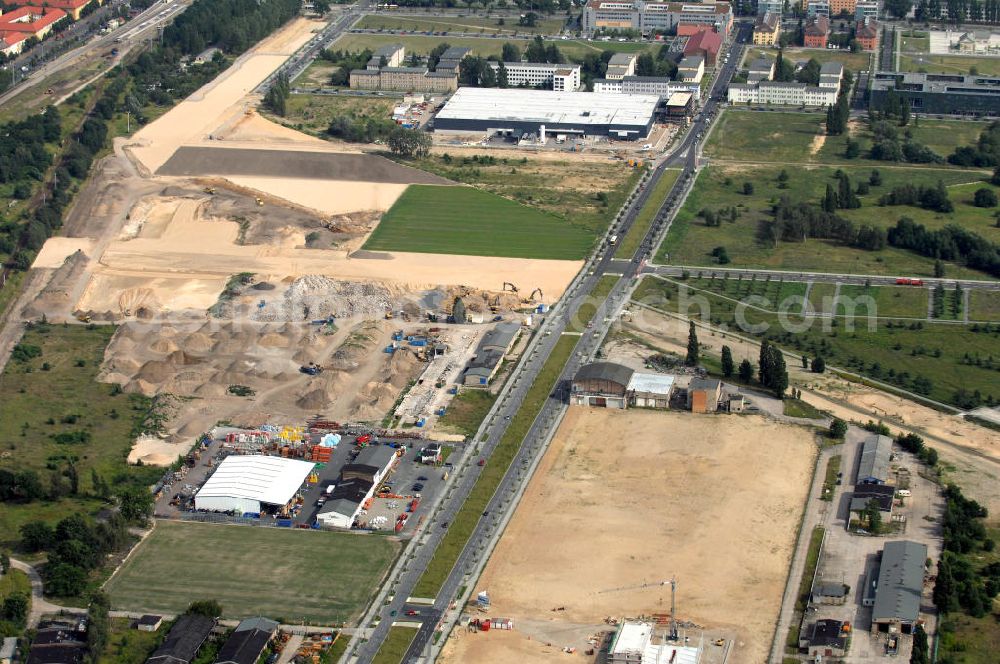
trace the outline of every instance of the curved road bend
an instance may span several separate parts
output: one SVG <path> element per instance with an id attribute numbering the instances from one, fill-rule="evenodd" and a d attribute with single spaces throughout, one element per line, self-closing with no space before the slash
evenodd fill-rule
<path id="1" fill-rule="evenodd" d="M 669 229 L 669 214 L 695 172 L 700 139 L 710 125 L 740 59 L 742 47 L 748 40 L 751 26 L 741 23 L 734 27 L 738 44 L 728 62 L 724 64 L 710 90 L 702 109 L 693 120 L 690 129 L 668 158 L 662 160 L 628 208 L 614 232 L 622 236 L 628 231 L 666 168 L 681 168 L 682 172 L 657 213 L 653 224 L 631 262 L 613 259 L 615 247 L 603 243 L 587 274 L 581 273 L 567 291 L 557 316 L 551 316 L 541 325 L 544 332 L 510 380 L 512 385 L 507 397 L 497 410 L 487 438 L 482 442 L 479 456 L 489 458 L 505 431 L 509 420 L 515 416 L 532 383 L 581 304 L 588 301 L 597 281 L 606 274 L 623 274 L 594 317 L 594 327 L 582 335 L 556 385 L 562 385 L 598 348 L 610 325 L 604 318 L 621 304 L 633 278 L 638 274 L 641 261 Z M 509 500 L 517 484 L 529 478 L 520 476 L 519 469 L 526 466 L 532 456 L 542 452 L 540 444 L 549 425 L 566 405 L 560 390 L 556 389 L 544 405 L 530 428 L 523 444 L 487 508 L 491 518 L 481 518 L 459 558 L 431 606 L 406 603 L 446 531 L 442 524 L 451 522 L 466 500 L 482 470 L 474 464 L 457 470 L 456 483 L 428 524 L 425 543 L 417 548 L 405 568 L 395 580 L 393 599 L 379 610 L 379 621 L 366 642 L 349 649 L 342 661 L 370 662 L 384 641 L 395 619 L 422 624 L 402 661 L 408 664 L 415 661 L 428 649 L 438 624 L 476 562 L 477 554 L 494 535 L 492 524 L 495 516 L 515 506 Z M 420 611 L 418 616 L 404 617 L 409 609 Z"/>

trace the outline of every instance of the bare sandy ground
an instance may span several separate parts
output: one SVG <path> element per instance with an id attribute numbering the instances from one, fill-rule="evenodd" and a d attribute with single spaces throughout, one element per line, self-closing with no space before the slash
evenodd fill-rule
<path id="1" fill-rule="evenodd" d="M 155 172 L 181 145 L 206 141 L 215 129 L 231 123 L 246 113 L 242 99 L 313 35 L 312 31 L 324 23 L 298 18 L 282 29 L 265 39 L 249 52 L 240 58 L 224 73 L 139 132 L 133 138 L 131 152 L 149 172 Z"/>
<path id="2" fill-rule="evenodd" d="M 402 184 L 334 181 L 295 180 L 286 178 L 245 176 L 226 176 L 234 184 L 276 196 L 295 204 L 300 205 L 328 214 L 339 214 L 361 210 L 387 211 L 409 186 Z"/>
<path id="3" fill-rule="evenodd" d="M 657 585 L 675 574 L 678 579 L 678 617 L 709 628 L 728 628 L 739 634 L 734 662 L 756 663 L 764 661 L 779 609 L 794 541 L 816 454 L 816 447 L 808 430 L 751 416 L 696 416 L 686 413 L 571 408 L 476 588 L 491 593 L 491 615 L 552 622 L 554 627 L 587 624 L 600 628 L 604 617 L 670 612 L 670 587 Z M 532 647 L 515 639 L 488 640 L 496 646 L 486 654 L 480 648 L 487 638 L 458 638 L 446 648 L 446 662 L 513 661 Z M 587 647 L 585 641 L 554 644 Z"/>
<path id="4" fill-rule="evenodd" d="M 58 236 L 47 239 L 33 262 L 32 268 L 46 268 L 55 269 L 60 267 L 69 256 L 80 250 L 89 256 L 93 247 L 93 240 L 86 238 L 73 238 Z"/>

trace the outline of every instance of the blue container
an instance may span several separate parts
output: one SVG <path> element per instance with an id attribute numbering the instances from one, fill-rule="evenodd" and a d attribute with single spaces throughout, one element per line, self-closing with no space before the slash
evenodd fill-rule
<path id="1" fill-rule="evenodd" d="M 243 513 L 242 517 L 245 518 L 250 518 L 257 519 L 261 518 L 259 513 L 245 512 L 247 513 Z"/>
<path id="2" fill-rule="evenodd" d="M 291 519 L 278 519 L 275 524 L 279 527 L 284 527 L 288 528 L 292 527 L 292 523 L 293 523 Z"/>
<path id="3" fill-rule="evenodd" d="M 416 423 L 416 427 L 422 427 L 425 425 L 426 419 L 424 418 L 419 418 Z"/>

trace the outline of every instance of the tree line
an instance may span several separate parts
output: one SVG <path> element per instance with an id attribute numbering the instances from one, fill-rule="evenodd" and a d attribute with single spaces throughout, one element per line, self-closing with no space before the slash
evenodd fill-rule
<path id="1" fill-rule="evenodd" d="M 951 21 L 968 21 L 992 24 L 1000 23 L 1000 1 L 996 0 L 919 0 L 914 11 L 915 19 L 922 22 L 932 20 L 947 19 Z"/>
<path id="2" fill-rule="evenodd" d="M 940 260 L 963 263 L 970 268 L 980 270 L 996 277 L 1000 277 L 1000 247 L 979 235 L 954 224 L 950 224 L 941 229 L 931 230 L 904 216 L 888 232 L 888 241 L 890 245 L 913 251 L 921 255 Z"/>

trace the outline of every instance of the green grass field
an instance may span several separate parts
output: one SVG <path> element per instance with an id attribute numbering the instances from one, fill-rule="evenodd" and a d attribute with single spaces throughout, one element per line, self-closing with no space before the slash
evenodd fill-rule
<path id="1" fill-rule="evenodd" d="M 497 396 L 486 390 L 468 389 L 462 389 L 452 400 L 447 408 L 446 414 L 438 419 L 438 425 L 469 437 L 473 436 L 476 432 L 495 401 Z"/>
<path id="2" fill-rule="evenodd" d="M 872 145 L 872 136 L 866 122 L 851 124 L 851 138 L 859 142 L 861 157 L 851 160 L 845 158 L 846 136 L 825 136 L 825 115 L 821 113 L 797 112 L 760 112 L 737 109 L 727 109 L 720 116 L 705 148 L 705 154 L 714 159 L 755 162 L 862 165 L 880 168 L 952 168 L 946 164 L 925 166 L 876 161 L 867 158 Z M 927 146 L 942 157 L 948 157 L 957 147 L 974 144 L 988 123 L 980 121 L 948 120 L 916 118 L 904 129 L 912 134 L 914 140 Z"/>
<path id="3" fill-rule="evenodd" d="M 291 83 L 296 87 L 309 88 L 324 87 L 328 86 L 332 75 L 337 68 L 334 64 L 326 60 L 320 59 L 316 59 Z M 368 101 L 376 102 L 379 98 L 364 98 Z M 291 108 L 289 99 L 289 109 Z"/>
<path id="4" fill-rule="evenodd" d="M 890 247 L 874 252 L 860 250 L 828 240 L 810 239 L 803 242 L 779 242 L 777 246 L 759 239 L 761 223 L 772 221 L 771 204 L 783 195 L 795 200 L 819 202 L 828 182 L 836 184 L 834 167 L 785 168 L 790 178 L 783 189 L 777 178 L 783 167 L 762 165 L 733 167 L 720 163 L 703 169 L 684 205 L 678 213 L 658 254 L 657 261 L 685 265 L 713 266 L 718 262 L 711 253 L 715 247 L 724 246 L 734 266 L 759 268 L 796 269 L 854 274 L 911 274 L 915 276 L 932 276 L 934 260 L 911 252 Z M 895 224 L 900 217 L 907 216 L 933 229 L 955 222 L 974 230 L 994 241 L 1000 240 L 1000 230 L 990 225 L 992 218 L 989 210 L 967 204 L 968 191 L 988 184 L 980 182 L 967 183 L 982 175 L 955 169 L 897 169 L 878 166 L 884 183 L 861 198 L 863 205 L 860 209 L 837 211 L 840 215 L 859 224 L 865 223 L 886 228 Z M 947 185 L 962 184 L 954 189 L 955 213 L 944 215 L 909 206 L 879 207 L 876 202 L 882 193 L 904 183 L 935 185 L 939 179 Z M 704 209 L 717 210 L 738 207 L 739 217 L 735 222 L 724 221 L 718 226 L 708 226 L 697 214 Z M 948 277 L 988 279 L 988 275 L 956 265 L 947 265 Z M 867 166 L 841 166 L 854 183 L 867 179 L 872 169 Z M 754 194 L 747 196 L 741 192 L 745 181 L 754 184 Z"/>
<path id="5" fill-rule="evenodd" d="M 885 286 L 864 288 L 864 286 L 842 285 L 840 291 L 840 297 L 861 298 L 867 296 L 874 300 L 878 317 L 882 318 L 893 317 L 926 318 L 928 310 L 928 289 L 919 287 L 901 287 Z"/>
<path id="6" fill-rule="evenodd" d="M 510 35 L 539 34 L 547 35 L 558 33 L 566 22 L 560 18 L 540 18 L 533 27 L 520 26 L 515 17 L 492 17 L 470 16 L 444 17 L 415 17 L 387 14 L 367 14 L 353 27 L 365 29 L 375 29 L 444 32 L 480 32 L 487 35 L 498 34 Z"/>
<path id="7" fill-rule="evenodd" d="M 814 58 L 821 63 L 832 62 L 838 62 L 844 65 L 845 69 L 849 70 L 855 73 L 860 70 L 867 70 L 869 66 L 869 58 L 871 54 L 866 52 L 852 53 L 846 50 L 815 49 L 791 47 L 784 49 L 784 58 L 792 62 L 807 61 Z M 750 47 L 743 64 L 747 67 L 755 58 L 766 57 L 773 60 L 777 57 L 777 49 L 761 47 Z"/>
<path id="8" fill-rule="evenodd" d="M 414 185 L 409 187 L 384 216 L 365 244 L 364 249 L 429 253 L 573 260 L 582 259 L 591 248 L 595 237 L 585 229 L 552 215 L 472 187 L 447 187 L 427 185 Z"/>
<path id="9" fill-rule="evenodd" d="M 612 275 L 604 275 L 598 281 L 588 300 L 581 304 L 567 326 L 566 332 L 585 332 L 589 323 L 593 320 L 598 308 L 621 277 Z"/>
<path id="10" fill-rule="evenodd" d="M 639 213 L 629 230 L 620 241 L 615 253 L 615 258 L 626 259 L 632 258 L 652 224 L 656 213 L 665 200 L 681 172 L 682 171 L 674 169 L 665 170 L 647 200 L 646 204 Z"/>
<path id="11" fill-rule="evenodd" d="M 968 74 L 975 70 L 979 75 L 994 76 L 1000 75 L 1000 60 L 993 58 L 974 57 L 954 55 L 933 55 L 925 53 L 920 55 L 906 54 L 900 55 L 900 71 L 907 71 L 950 74 Z"/>
<path id="12" fill-rule="evenodd" d="M 587 230 L 591 235 L 592 241 L 604 232 L 641 175 L 641 171 L 627 166 L 621 161 L 610 160 L 601 162 L 572 160 L 556 161 L 501 157 L 491 154 L 454 157 L 445 153 L 413 161 L 408 164 L 457 182 L 461 182 L 554 215 L 577 227 Z"/>
<path id="13" fill-rule="evenodd" d="M 472 534 L 481 516 L 518 451 L 534 420 L 537 416 L 579 339 L 575 336 L 564 336 L 559 339 L 524 399 L 517 413 L 510 422 L 504 435 L 490 457 L 476 484 L 459 512 L 449 526 L 448 531 L 414 589 L 413 597 L 435 597 Z"/>
<path id="14" fill-rule="evenodd" d="M 903 33 L 900 39 L 900 51 L 903 53 L 927 53 L 929 50 L 929 37 L 926 32 L 908 31 Z"/>
<path id="15" fill-rule="evenodd" d="M 932 383 L 927 397 L 950 404 L 957 390 L 980 391 L 984 399 L 991 394 L 998 397 L 996 369 L 964 364 L 964 354 L 984 358 L 995 354 L 1000 331 L 928 321 L 896 324 L 894 320 L 871 320 L 862 309 L 850 328 L 849 321 L 839 318 L 836 325 L 820 319 L 803 321 L 793 313 L 787 317 L 789 323 L 800 327 L 794 331 L 788 331 L 775 311 L 743 307 L 740 321 L 737 315 L 737 303 L 705 290 L 689 292 L 685 299 L 680 297 L 679 282 L 647 277 L 634 292 L 632 299 L 665 311 L 680 313 L 759 338 L 766 334 L 772 341 L 794 352 L 804 353 L 811 357 L 822 355 L 830 366 L 835 366 L 901 387 L 912 386 L 914 378 L 922 377 Z M 700 295 L 704 300 L 705 307 L 679 306 L 691 300 L 692 295 Z M 810 292 L 810 302 L 816 301 Z"/>
<path id="16" fill-rule="evenodd" d="M 400 548 L 396 541 L 380 536 L 270 528 L 162 521 L 105 586 L 115 609 L 180 613 L 194 600 L 210 598 L 219 600 L 227 618 L 264 615 L 290 622 L 334 623 L 355 620 L 370 600 Z"/>
<path id="17" fill-rule="evenodd" d="M 26 361 L 10 360 L 0 378 L 0 433 L 5 453 L 0 460 L 0 468 L 14 470 L 31 469 L 39 473 L 43 486 L 48 488 L 50 473 L 64 471 L 71 460 L 75 463 L 80 479 L 80 495 L 27 504 L 0 503 L 0 543 L 11 545 L 22 523 L 34 519 L 56 521 L 72 513 L 97 511 L 104 503 L 85 495 L 92 490 L 91 471 L 96 471 L 112 486 L 131 483 L 147 486 L 159 479 L 162 469 L 129 467 L 125 463 L 137 426 L 154 412 L 150 400 L 139 395 L 115 393 L 111 385 L 96 382 L 106 345 L 115 331 L 113 327 L 67 326 L 43 324 L 28 330 L 21 341 L 24 347 L 37 347 L 42 354 Z M 70 442 L 56 442 L 59 434 L 73 436 Z"/>
<path id="18" fill-rule="evenodd" d="M 500 56 L 503 40 L 494 38 L 478 38 L 443 36 L 427 36 L 351 33 L 343 36 L 334 42 L 329 48 L 336 50 L 358 51 L 367 48 L 376 49 L 387 44 L 400 43 L 404 45 L 407 52 L 426 56 L 438 45 L 444 42 L 456 47 L 467 47 L 472 49 L 472 54 L 484 57 Z M 641 43 L 629 42 L 591 42 L 571 39 L 545 41 L 546 46 L 555 44 L 567 59 L 580 59 L 589 54 L 598 54 L 604 51 L 639 53 L 648 51 L 653 52 L 660 45 L 646 42 Z M 517 39 L 509 39 L 523 50 L 527 45 L 527 40 Z"/>
<path id="19" fill-rule="evenodd" d="M 385 640 L 373 660 L 371 664 L 400 664 L 406 652 L 417 633 L 417 628 L 397 626 L 392 626 Z"/>

